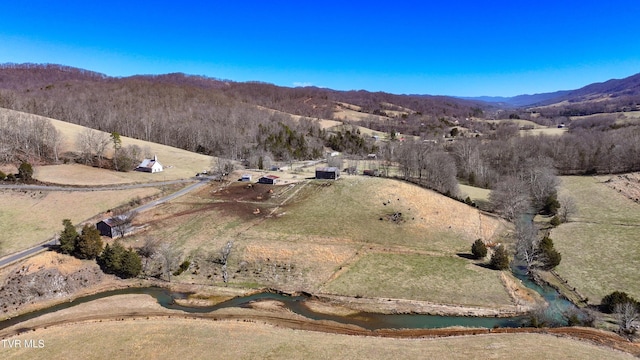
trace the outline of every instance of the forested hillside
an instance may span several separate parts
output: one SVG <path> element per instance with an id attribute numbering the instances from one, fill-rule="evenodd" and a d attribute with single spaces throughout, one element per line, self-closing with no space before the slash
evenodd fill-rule
<path id="1" fill-rule="evenodd" d="M 5 65 L 0 68 L 0 106 L 62 120 L 105 131 L 182 148 L 187 150 L 239 159 L 256 150 L 279 159 L 314 157 L 322 153 L 323 146 L 328 146 L 329 134 L 320 132 L 315 119 L 333 119 L 338 102 L 350 103 L 358 107 L 369 127 L 382 131 L 397 131 L 419 135 L 427 132 L 442 133 L 450 121 L 483 112 L 474 102 L 441 97 L 405 96 L 360 91 L 344 92 L 315 88 L 288 88 L 262 83 L 241 83 L 180 74 L 115 78 L 89 71 L 56 65 Z M 268 136 L 277 137 L 282 130 L 291 132 L 297 143 L 278 144 L 278 149 L 269 148 Z M 290 115 L 306 116 L 309 121 L 300 121 Z M 366 118 L 366 114 L 377 115 Z M 401 114 L 395 110 L 404 109 Z"/>

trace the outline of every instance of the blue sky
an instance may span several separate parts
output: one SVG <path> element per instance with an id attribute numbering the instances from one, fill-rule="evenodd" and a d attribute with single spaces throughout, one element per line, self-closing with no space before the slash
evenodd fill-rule
<path id="1" fill-rule="evenodd" d="M 509 96 L 578 88 L 591 83 L 626 77 L 640 72 L 640 27 L 636 26 L 640 8 L 640 0 L 579 1 L 368 1 L 130 1 L 35 1 L 11 1 L 3 4 L 0 25 L 0 63 L 54 63 L 83 68 L 115 76 L 179 72 L 237 81 L 262 81 L 284 86 L 312 85 L 340 90 L 384 91 L 393 93 L 468 96 Z"/>

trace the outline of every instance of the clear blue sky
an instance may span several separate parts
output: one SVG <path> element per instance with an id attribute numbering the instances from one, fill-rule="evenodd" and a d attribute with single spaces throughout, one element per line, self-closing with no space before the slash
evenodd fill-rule
<path id="1" fill-rule="evenodd" d="M 361 89 L 394 93 L 469 96 L 509 96 L 578 88 L 591 83 L 626 77 L 640 72 L 640 0 L 532 1 L 320 1 L 134 1 L 17 1 L 3 3 L 0 24 L 0 63 L 54 63 L 78 67 L 116 76 L 178 72 L 239 81 L 262 81 L 284 86 L 312 85 L 340 90 Z"/>

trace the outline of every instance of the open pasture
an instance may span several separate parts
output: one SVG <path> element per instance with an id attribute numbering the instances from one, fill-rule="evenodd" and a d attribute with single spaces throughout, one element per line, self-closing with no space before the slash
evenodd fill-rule
<path id="1" fill-rule="evenodd" d="M 129 190 L 109 191 L 63 192 L 28 191 L 5 190 L 0 192 L 0 233 L 2 233 L 3 245 L 0 249 L 0 254 L 8 254 L 25 249 L 45 241 L 61 231 L 63 227 L 62 220 L 68 218 L 75 224 L 85 220 L 89 217 L 99 214 L 132 200 L 158 194 L 161 190 L 154 188 L 142 188 Z"/>
<path id="2" fill-rule="evenodd" d="M 3 359 L 78 358 L 106 359 L 123 358 L 206 358 L 271 359 L 293 358 L 316 359 L 363 359 L 420 358 L 453 359 L 573 359 L 587 360 L 594 359 L 635 359 L 632 355 L 570 338 L 543 334 L 497 334 L 442 338 L 399 339 L 342 335 L 289 329 L 253 322 L 194 320 L 173 318 L 167 319 L 152 318 L 120 321 L 90 322 L 40 329 L 9 338 L 15 340 L 44 339 L 44 348 L 26 348 L 2 349 Z"/>
<path id="3" fill-rule="evenodd" d="M 504 287 L 498 279 L 499 273 L 477 266 L 472 261 L 459 257 L 458 253 L 468 253 L 474 240 L 478 238 L 495 241 L 507 230 L 507 225 L 500 220 L 481 214 L 478 210 L 415 185 L 388 179 L 351 176 L 335 182 L 309 180 L 290 185 L 270 187 L 235 183 L 225 189 L 217 189 L 214 185 L 141 215 L 140 221 L 150 224 L 149 231 L 126 240 L 127 244 L 134 246 L 144 237 L 150 236 L 176 244 L 185 254 L 201 264 L 203 255 L 214 254 L 228 241 L 234 241 L 229 267 L 233 273 L 230 285 L 235 286 L 267 286 L 285 290 L 326 291 L 340 293 L 349 290 L 349 283 L 362 287 L 368 297 L 392 296 L 391 285 L 372 287 L 384 273 L 403 282 L 403 288 L 396 296 L 436 302 L 447 298 L 455 302 L 472 303 L 470 298 L 451 294 L 462 292 L 478 297 L 477 302 L 490 307 L 494 302 L 504 305 L 510 301 Z M 221 283 L 220 271 L 203 265 L 199 274 L 187 273 L 180 276 L 180 281 L 199 283 Z M 414 279 L 428 267 L 431 279 L 439 279 L 429 284 Z M 408 271 L 388 271 L 401 263 L 409 266 Z M 468 292 L 465 288 L 472 283 L 484 292 Z M 273 189 L 273 194 L 265 195 L 266 189 Z M 438 291 L 439 287 L 451 289 L 447 292 Z M 386 261 L 371 261 L 379 256 Z"/>
<path id="4" fill-rule="evenodd" d="M 399 298 L 415 300 L 422 300 L 426 298 L 435 303 L 487 307 L 498 307 L 511 304 L 511 300 L 500 279 L 500 272 L 485 268 L 459 256 L 432 256 L 420 254 L 398 254 L 372 253 L 362 257 L 341 276 L 324 287 L 323 292 L 342 294 L 352 296 Z"/>
<path id="5" fill-rule="evenodd" d="M 557 270 L 568 282 L 589 299 L 590 303 L 598 304 L 603 296 L 617 290 L 626 292 L 636 298 L 640 298 L 640 283 L 637 276 L 637 270 L 640 266 L 640 240 L 638 236 L 640 228 L 640 205 L 611 188 L 604 183 L 604 177 L 563 177 L 560 193 L 571 196 L 575 200 L 578 210 L 577 214 L 571 218 L 569 222 L 561 225 L 552 231 L 551 236 L 557 249 L 562 253 L 562 261 Z"/>

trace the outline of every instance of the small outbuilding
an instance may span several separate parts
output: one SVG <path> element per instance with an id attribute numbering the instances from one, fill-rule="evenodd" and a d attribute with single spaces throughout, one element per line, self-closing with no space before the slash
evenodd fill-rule
<path id="1" fill-rule="evenodd" d="M 315 178 L 318 179 L 330 179 L 335 180 L 339 179 L 340 175 L 340 170 L 336 167 L 323 167 L 321 168 L 316 168 L 315 174 Z"/>
<path id="2" fill-rule="evenodd" d="M 268 175 L 261 177 L 258 181 L 258 183 L 262 184 L 266 184 L 275 185 L 278 183 L 279 179 L 279 177 L 274 175 Z"/>
<path id="3" fill-rule="evenodd" d="M 243 174 L 241 178 L 241 181 L 244 182 L 250 182 L 252 178 L 251 174 Z"/>
<path id="4" fill-rule="evenodd" d="M 100 231 L 100 235 L 105 236 L 112 238 L 120 237 L 132 231 L 130 224 L 127 221 L 127 215 L 119 215 L 114 217 L 108 218 L 101 221 L 96 224 L 96 228 Z"/>
<path id="5" fill-rule="evenodd" d="M 155 154 L 153 159 L 144 159 L 138 166 L 135 170 L 138 171 L 153 173 L 162 172 L 163 170 L 163 166 L 157 159 L 157 155 L 156 157 Z"/>

